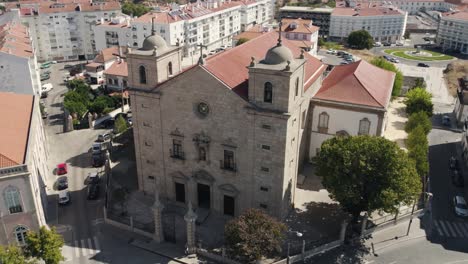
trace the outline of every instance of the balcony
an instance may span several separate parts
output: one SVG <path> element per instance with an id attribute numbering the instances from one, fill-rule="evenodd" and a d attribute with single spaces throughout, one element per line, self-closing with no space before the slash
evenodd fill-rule
<path id="1" fill-rule="evenodd" d="M 236 163 L 231 163 L 223 161 L 225 160 L 220 160 L 220 169 L 228 171 L 235 172 L 237 171 L 237 168 Z"/>
<path id="2" fill-rule="evenodd" d="M 175 151 L 172 149 L 170 149 L 170 157 L 176 159 L 185 160 L 185 153 L 182 151 Z"/>

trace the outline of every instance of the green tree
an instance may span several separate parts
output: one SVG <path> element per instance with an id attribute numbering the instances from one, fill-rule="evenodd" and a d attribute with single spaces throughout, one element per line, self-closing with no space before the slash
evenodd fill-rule
<path id="1" fill-rule="evenodd" d="M 9 245 L 5 247 L 4 246 L 0 246 L 0 263 L 7 264 L 33 264 L 37 263 L 33 259 L 27 258 L 19 247 L 13 245 Z"/>
<path id="2" fill-rule="evenodd" d="M 388 61 L 381 57 L 375 57 L 371 62 L 371 64 L 383 69 L 394 72 L 396 74 L 392 90 L 392 96 L 399 96 L 401 92 L 401 88 L 403 83 L 403 75 L 401 71 L 392 63 L 388 62 Z"/>
<path id="3" fill-rule="evenodd" d="M 425 83 L 424 78 L 420 77 L 418 77 L 417 79 L 416 77 L 415 83 L 412 88 L 416 88 L 418 87 L 422 88 L 426 88 L 426 81 Z"/>
<path id="4" fill-rule="evenodd" d="M 406 113 L 410 115 L 417 112 L 424 111 L 429 117 L 433 115 L 433 110 L 432 95 L 424 89 L 419 87 L 411 90 L 406 94 L 406 98 L 404 102 L 406 106 Z"/>
<path id="5" fill-rule="evenodd" d="M 394 213 L 398 210 L 400 204 L 411 204 L 421 191 L 421 182 L 416 171 L 414 162 L 408 158 L 407 154 L 394 143 L 382 137 L 364 136 L 333 137 L 325 141 L 315 159 L 317 166 L 317 174 L 322 177 L 322 183 L 329 193 L 331 198 L 339 202 L 343 209 L 351 214 L 354 223 L 356 223 L 361 213 L 366 212 L 370 214 L 377 210 Z"/>
<path id="6" fill-rule="evenodd" d="M 408 154 L 411 159 L 414 160 L 418 174 L 419 176 L 423 177 L 427 175 L 429 171 L 428 154 L 429 149 L 428 148 L 428 142 L 426 134 L 424 129 L 422 126 L 418 126 L 409 133 L 407 141 L 406 140 L 408 150 Z"/>
<path id="7" fill-rule="evenodd" d="M 318 45 L 319 47 L 323 47 L 326 43 L 327 42 L 323 39 L 325 38 L 320 37 L 318 40 Z"/>
<path id="8" fill-rule="evenodd" d="M 332 8 L 335 8 L 336 6 L 336 1 L 334 0 L 328 0 L 327 5 L 328 6 Z"/>
<path id="9" fill-rule="evenodd" d="M 425 112 L 422 111 L 411 114 L 410 116 L 407 123 L 405 125 L 405 130 L 408 134 L 409 133 L 415 129 L 416 127 L 421 126 L 423 129 L 426 135 L 429 133 L 432 128 L 432 124 L 430 119 Z"/>
<path id="10" fill-rule="evenodd" d="M 247 42 L 250 40 L 247 38 L 239 38 L 236 44 L 236 46 L 242 45 L 242 44 Z"/>
<path id="11" fill-rule="evenodd" d="M 119 116 L 115 122 L 115 126 L 117 133 L 121 133 L 127 130 L 128 127 L 126 122 L 122 115 L 119 115 Z"/>
<path id="12" fill-rule="evenodd" d="M 284 234 L 287 229 L 285 225 L 258 209 L 248 209 L 239 217 L 228 222 L 225 226 L 225 237 L 228 249 L 234 256 L 238 256 L 247 261 L 254 261 L 259 259 L 263 256 L 268 256 L 280 250 L 280 247 L 284 238 Z"/>
<path id="13" fill-rule="evenodd" d="M 404 34 L 404 38 L 407 39 L 409 39 L 411 34 L 407 29 Z"/>
<path id="14" fill-rule="evenodd" d="M 373 39 L 371 35 L 365 30 L 357 30 L 359 31 L 354 31 L 349 34 L 347 42 L 350 47 L 360 49 L 369 49 L 373 47 Z"/>
<path id="15" fill-rule="evenodd" d="M 25 255 L 29 257 L 33 257 L 38 259 L 42 259 L 46 264 L 57 264 L 65 259 L 62 255 L 61 249 L 64 244 L 63 238 L 56 232 L 54 227 L 50 230 L 43 226 L 36 232 L 28 232 L 28 235 L 26 237 L 26 244 L 24 248 Z"/>
<path id="16" fill-rule="evenodd" d="M 148 7 L 142 4 L 137 4 L 130 2 L 125 2 L 122 6 L 122 13 L 134 16 L 139 17 L 144 14 L 149 12 L 151 9 Z"/>
<path id="17" fill-rule="evenodd" d="M 115 102 L 116 102 L 113 98 L 109 96 L 108 96 L 103 95 L 99 96 L 90 104 L 89 109 L 90 112 L 94 112 L 99 114 L 103 113 L 104 109 L 109 108 L 114 108 L 115 106 Z"/>
<path id="18" fill-rule="evenodd" d="M 86 113 L 87 109 L 86 105 L 79 101 L 64 101 L 64 108 L 68 110 L 71 113 L 75 113 L 79 116 L 81 117 Z"/>

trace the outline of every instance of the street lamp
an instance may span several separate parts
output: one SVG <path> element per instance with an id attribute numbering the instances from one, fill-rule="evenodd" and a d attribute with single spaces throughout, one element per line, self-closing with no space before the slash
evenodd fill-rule
<path id="1" fill-rule="evenodd" d="M 427 195 L 427 198 L 426 203 L 424 207 L 424 211 L 428 211 L 427 210 L 426 208 L 428 207 L 430 199 L 431 198 L 433 197 L 433 194 L 429 192 L 423 192 L 424 195 Z M 413 214 L 412 212 L 408 227 L 406 236 L 408 236 L 410 231 L 411 226 L 413 219 Z M 413 206 L 413 211 L 414 209 L 414 204 Z"/>

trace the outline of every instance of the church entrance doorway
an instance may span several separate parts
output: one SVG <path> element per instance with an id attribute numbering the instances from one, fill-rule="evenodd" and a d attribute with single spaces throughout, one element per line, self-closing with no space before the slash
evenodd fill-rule
<path id="1" fill-rule="evenodd" d="M 198 206 L 202 208 L 210 209 L 210 186 L 208 185 L 198 183 L 197 187 L 198 197 Z"/>
<path id="2" fill-rule="evenodd" d="M 226 195 L 224 195 L 224 214 L 227 215 L 234 216 L 235 210 L 235 201 L 234 197 Z"/>
<path id="3" fill-rule="evenodd" d="M 185 203 L 185 185 L 181 183 L 175 183 L 176 201 L 178 202 Z"/>

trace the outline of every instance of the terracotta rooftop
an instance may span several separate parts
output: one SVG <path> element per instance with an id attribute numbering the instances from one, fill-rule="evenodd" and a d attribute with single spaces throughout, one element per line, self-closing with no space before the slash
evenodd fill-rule
<path id="1" fill-rule="evenodd" d="M 245 99 L 248 94 L 247 88 L 248 86 L 248 70 L 247 68 L 253 56 L 258 61 L 263 60 L 268 50 L 277 44 L 278 32 L 271 31 L 241 45 L 209 58 L 203 67 L 223 82 L 231 89 Z M 305 67 L 304 86 L 306 90 L 321 74 L 315 74 L 326 67 L 316 58 L 305 52 L 305 57 L 307 60 Z M 283 38 L 283 45 L 290 49 L 295 57 L 299 57 L 301 50 L 289 40 Z"/>
<path id="2" fill-rule="evenodd" d="M 291 19 L 283 18 L 282 21 L 283 22 L 282 31 L 288 33 L 307 33 L 311 34 L 319 31 L 319 27 L 315 26 L 312 25 L 312 21 L 313 20 L 297 18 L 299 19 Z"/>
<path id="3" fill-rule="evenodd" d="M 116 59 L 117 56 L 119 56 L 119 47 L 115 46 L 104 49 L 102 49 L 99 53 L 94 59 L 93 61 L 97 63 L 104 63 L 114 59 Z M 123 57 L 127 49 L 127 47 L 123 46 L 122 48 L 121 46 L 122 52 L 122 57 Z"/>
<path id="4" fill-rule="evenodd" d="M 468 20 L 468 10 L 462 10 L 464 11 L 451 12 L 445 13 L 444 12 L 443 17 L 453 19 L 464 20 Z"/>
<path id="5" fill-rule="evenodd" d="M 322 86 L 314 97 L 314 99 L 318 99 L 330 101 L 347 103 L 380 108 L 386 108 L 390 99 L 394 81 L 395 73 L 379 68 L 361 59 L 360 61 L 346 65 L 335 66 L 323 82 Z"/>
<path id="6" fill-rule="evenodd" d="M 33 101 L 34 99 L 32 95 L 14 94 L 15 93 L 0 92 L 0 111 L 2 114 L 0 118 L 0 122 L 2 125 L 0 127 L 0 154 L 4 156 L 1 162 L 1 166 L 6 165 L 10 166 L 18 164 L 24 164 L 25 160 L 25 156 L 27 149 L 29 130 L 33 108 Z"/>
<path id="7" fill-rule="evenodd" d="M 121 60 L 121 62 L 115 61 L 113 63 L 108 69 L 104 71 L 104 74 L 109 75 L 119 76 L 128 77 L 128 68 L 127 63 L 125 60 Z"/>
<path id="8" fill-rule="evenodd" d="M 338 7 L 333 10 L 332 15 L 333 16 L 378 16 L 399 15 L 403 15 L 403 13 L 397 9 L 385 7 L 372 7 L 362 6 L 364 7 L 355 8 L 347 7 L 349 8 L 343 7 Z"/>
<path id="9" fill-rule="evenodd" d="M 33 56 L 33 49 L 29 37 L 28 32 L 26 27 L 18 23 L 11 22 L 0 26 L 0 52 L 11 54 L 16 56 L 28 58 Z"/>
<path id="10" fill-rule="evenodd" d="M 23 16 L 30 16 L 43 13 L 44 14 L 50 13 L 73 12 L 79 11 L 83 12 L 100 11 L 105 11 L 120 10 L 120 3 L 117 1 L 101 1 L 79 0 L 68 0 L 46 1 L 37 0 L 33 1 L 26 1 L 12 2 L 7 4 L 7 9 L 20 8 L 20 14 Z"/>

